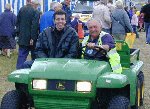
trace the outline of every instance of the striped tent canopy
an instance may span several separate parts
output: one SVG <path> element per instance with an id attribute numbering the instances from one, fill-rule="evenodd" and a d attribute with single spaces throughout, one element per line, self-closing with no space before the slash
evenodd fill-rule
<path id="1" fill-rule="evenodd" d="M 26 5 L 26 0 L 0 0 L 0 13 L 4 12 L 5 5 L 8 3 L 10 3 L 12 7 L 12 12 L 16 14 L 17 16 L 17 12 L 18 13 L 20 8 L 25 5 Z M 39 8 L 40 11 L 44 12 L 49 10 L 50 8 L 50 3 L 55 1 L 56 2 L 62 2 L 65 0 L 39 0 L 39 1 L 41 5 Z M 72 0 L 71 3 L 70 7 L 72 11 L 73 9 L 74 11 L 75 4 L 77 1 L 78 0 Z M 93 2 L 88 1 L 84 3 L 88 6 L 92 6 L 91 7 L 93 6 Z"/>
<path id="2" fill-rule="evenodd" d="M 49 10 L 50 8 L 50 3 L 53 2 L 62 2 L 65 0 L 39 0 L 41 5 L 41 11 L 44 12 Z M 71 0 L 70 8 L 72 11 L 73 9 L 74 11 L 75 5 L 78 0 Z M 93 2 L 89 1 L 88 1 L 86 2 L 85 2 L 87 6 L 89 6 L 93 7 Z"/>
<path id="3" fill-rule="evenodd" d="M 26 0 L 0 0 L 0 13 L 4 12 L 5 6 L 7 3 L 10 3 L 12 7 L 12 10 L 11 11 L 15 13 L 16 14 L 17 14 L 20 8 L 26 4 Z"/>

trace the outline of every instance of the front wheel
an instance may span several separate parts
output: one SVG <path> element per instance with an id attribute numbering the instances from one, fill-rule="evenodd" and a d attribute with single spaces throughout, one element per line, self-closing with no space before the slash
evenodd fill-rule
<path id="1" fill-rule="evenodd" d="M 123 96 L 116 96 L 112 98 L 109 103 L 108 108 L 109 109 L 131 109 L 130 104 L 130 102 L 128 98 Z"/>
<path id="2" fill-rule="evenodd" d="M 131 108 L 134 109 L 139 109 L 139 107 L 143 105 L 144 97 L 144 76 L 143 72 L 140 72 L 137 77 L 137 81 L 136 90 L 136 98 L 135 101 L 136 99 L 135 105 Z"/>
<path id="3" fill-rule="evenodd" d="M 142 71 L 140 71 L 138 75 L 138 79 L 140 83 L 140 106 L 142 106 L 144 101 L 144 75 Z"/>
<path id="4" fill-rule="evenodd" d="M 25 107 L 23 99 L 23 93 L 21 93 L 21 92 L 16 90 L 12 90 L 12 91 L 7 92 L 2 99 L 1 105 L 1 109 L 27 109 L 27 107 Z"/>

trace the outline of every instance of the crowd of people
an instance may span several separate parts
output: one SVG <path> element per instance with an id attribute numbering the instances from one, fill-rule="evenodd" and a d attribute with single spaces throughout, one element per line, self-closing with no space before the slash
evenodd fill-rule
<path id="1" fill-rule="evenodd" d="M 139 15 L 136 15 L 137 11 L 135 8 L 127 9 L 127 7 L 124 8 L 123 2 L 121 0 L 117 0 L 113 6 L 112 0 L 101 0 L 97 2 L 93 8 L 92 18 L 86 22 L 82 22 L 79 15 L 75 15 L 74 20 L 70 8 L 70 0 L 65 0 L 61 3 L 57 2 L 50 2 L 50 10 L 41 14 L 37 9 L 39 4 L 38 0 L 32 0 L 32 2 L 27 2 L 27 4 L 20 9 L 18 15 L 14 15 L 11 11 L 11 4 L 6 4 L 4 12 L 0 16 L 0 48 L 3 55 L 10 57 L 10 51 L 16 47 L 15 36 L 18 36 L 18 46 L 19 44 L 18 53 L 18 57 L 16 67 L 18 69 L 30 67 L 36 58 L 40 58 L 44 57 L 49 58 L 81 58 L 101 60 L 109 61 L 112 68 L 114 72 L 121 73 L 122 69 L 120 64 L 120 60 L 119 56 L 115 50 L 115 40 L 125 40 L 125 37 L 128 32 L 136 34 L 136 38 L 139 38 L 137 27 L 139 27 L 139 32 L 144 28 L 146 32 L 146 44 L 150 44 L 150 0 L 148 0 L 148 4 L 144 5 L 141 9 Z M 78 24 L 82 24 L 83 27 L 87 26 L 89 33 L 87 37 L 85 35 L 82 42 L 82 46 L 80 48 L 78 29 Z M 99 48 L 93 49 L 98 46 L 106 51 L 109 59 L 101 54 L 97 53 L 99 50 Z M 30 52 L 32 61 L 26 61 Z M 115 66 L 119 66 L 117 69 L 113 69 Z M 111 50 L 113 50 L 113 54 L 111 54 Z M 83 47 L 86 43 L 86 47 Z M 79 51 L 85 51 L 83 53 Z M 142 26 L 145 25 L 145 27 Z"/>

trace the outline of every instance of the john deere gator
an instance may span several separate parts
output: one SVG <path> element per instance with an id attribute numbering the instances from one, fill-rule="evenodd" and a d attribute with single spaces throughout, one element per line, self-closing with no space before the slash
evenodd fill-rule
<path id="1" fill-rule="evenodd" d="M 109 62 L 103 61 L 90 60 L 82 59 L 50 58 L 44 58 L 36 59 L 32 65 L 31 69 L 22 69 L 14 71 L 8 75 L 8 80 L 15 83 L 16 89 L 11 91 L 7 92 L 4 96 L 1 103 L 1 109 L 27 109 L 33 107 L 36 109 L 132 109 L 137 109 L 143 104 L 144 94 L 144 76 L 142 70 L 143 62 L 139 60 L 139 56 L 140 50 L 138 49 L 130 49 L 126 43 L 122 41 L 118 41 L 116 44 L 118 53 L 120 54 L 123 71 L 121 74 L 117 74 L 113 73 L 111 68 Z"/>

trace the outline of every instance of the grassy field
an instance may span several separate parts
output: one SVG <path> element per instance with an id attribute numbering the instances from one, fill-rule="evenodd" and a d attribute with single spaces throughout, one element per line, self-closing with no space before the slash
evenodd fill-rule
<path id="1" fill-rule="evenodd" d="M 0 100 L 2 98 L 3 94 L 7 91 L 12 89 L 13 87 L 13 86 L 10 82 L 9 84 L 6 78 L 8 74 L 14 70 L 15 70 L 16 67 L 17 55 L 16 49 L 11 56 L 11 58 L 8 58 L 2 55 L 0 55 L 0 81 L 1 85 L 0 90 Z"/>
<path id="2" fill-rule="evenodd" d="M 145 42 L 145 33 L 140 33 L 140 38 L 138 39 L 136 39 L 135 43 L 134 48 L 140 48 L 140 61 L 141 59 L 144 63 L 143 71 L 145 76 L 145 91 L 144 95 L 145 94 L 144 98 L 145 98 L 144 102 L 144 106 L 140 109 L 150 109 L 150 84 L 149 86 L 150 80 L 150 73 L 149 75 L 150 71 L 149 72 L 150 64 L 150 45 L 146 45 Z M 14 53 L 11 58 L 3 57 L 5 56 L 0 55 L 0 81 L 1 85 L 0 90 L 0 102 L 2 98 L 5 93 L 10 90 L 14 89 L 14 84 L 7 81 L 7 75 L 14 70 L 15 70 L 16 63 L 17 57 L 17 53 L 15 50 Z"/>

